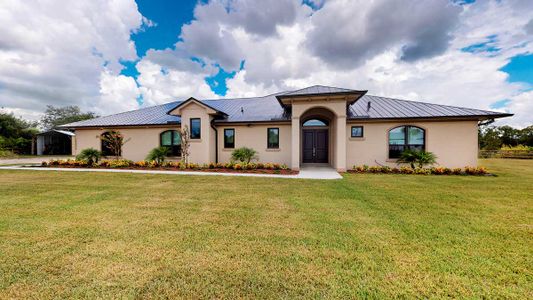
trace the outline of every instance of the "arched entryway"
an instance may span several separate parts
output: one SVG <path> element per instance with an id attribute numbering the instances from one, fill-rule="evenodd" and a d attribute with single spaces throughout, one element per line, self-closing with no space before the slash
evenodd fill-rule
<path id="1" fill-rule="evenodd" d="M 308 110 L 302 114 L 300 127 L 301 129 L 301 146 L 300 155 L 302 164 L 331 164 L 332 160 L 332 138 L 331 129 L 334 125 L 334 114 L 328 109 L 320 107 L 316 107 Z"/>

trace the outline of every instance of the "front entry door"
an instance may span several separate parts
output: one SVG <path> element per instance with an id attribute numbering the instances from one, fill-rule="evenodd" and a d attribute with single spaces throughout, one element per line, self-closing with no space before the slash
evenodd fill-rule
<path id="1" fill-rule="evenodd" d="M 328 163 L 328 129 L 304 129 L 303 132 L 303 163 Z"/>

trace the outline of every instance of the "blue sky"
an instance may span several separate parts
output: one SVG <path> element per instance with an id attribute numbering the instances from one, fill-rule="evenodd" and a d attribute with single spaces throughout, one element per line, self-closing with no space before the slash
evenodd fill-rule
<path id="1" fill-rule="evenodd" d="M 504 121 L 524 127 L 532 122 L 533 116 L 533 1 L 515 0 L 404 0 L 400 1 L 380 0 L 201 0 L 145 0 L 93 1 L 28 0 L 10 2 L 0 1 L 3 23 L 0 29 L 0 107 L 29 119 L 39 119 L 47 105 L 61 106 L 72 105 L 103 115 L 194 97 L 204 99 L 257 96 L 319 84 L 366 90 L 375 95 L 484 109 L 496 109 L 516 113 L 515 117 Z"/>

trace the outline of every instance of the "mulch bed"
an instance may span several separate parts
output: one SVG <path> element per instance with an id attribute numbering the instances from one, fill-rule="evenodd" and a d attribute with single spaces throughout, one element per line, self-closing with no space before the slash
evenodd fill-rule
<path id="1" fill-rule="evenodd" d="M 39 166 L 45 168 L 68 168 L 91 169 L 126 170 L 164 171 L 171 171 L 180 172 L 184 171 L 189 172 L 202 172 L 225 173 L 233 173 L 256 174 L 264 174 L 287 175 L 295 175 L 300 172 L 287 169 L 289 170 L 278 170 L 264 169 L 244 170 L 226 169 L 222 168 L 204 169 L 183 169 L 168 167 L 149 168 L 137 167 L 113 168 L 96 166 L 90 167 L 77 166 L 61 165 L 52 165 L 48 166 Z"/>

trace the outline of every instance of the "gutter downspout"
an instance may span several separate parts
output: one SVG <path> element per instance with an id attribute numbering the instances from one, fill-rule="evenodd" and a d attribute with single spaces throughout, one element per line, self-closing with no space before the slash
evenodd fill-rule
<path id="1" fill-rule="evenodd" d="M 214 125 L 214 123 L 215 119 L 213 118 L 210 123 L 211 128 L 215 131 L 215 163 L 218 163 L 218 131 Z"/>

